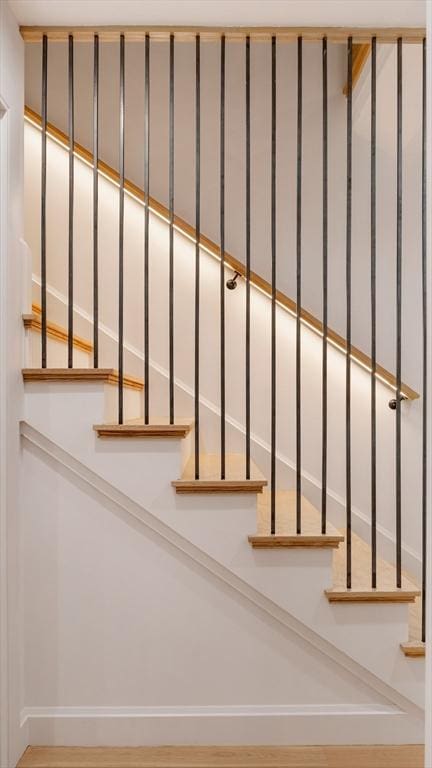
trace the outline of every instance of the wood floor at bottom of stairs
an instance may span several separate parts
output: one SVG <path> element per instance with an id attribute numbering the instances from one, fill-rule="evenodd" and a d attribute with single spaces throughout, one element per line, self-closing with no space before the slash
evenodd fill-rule
<path id="1" fill-rule="evenodd" d="M 16 768 L 181 768 L 264 768 L 348 768 L 417 768 L 422 768 L 424 759 L 424 749 L 422 745 L 404 745 L 402 746 L 318 746 L 268 747 L 264 746 L 236 747 L 135 747 L 131 748 L 73 747 L 28 747 Z"/>

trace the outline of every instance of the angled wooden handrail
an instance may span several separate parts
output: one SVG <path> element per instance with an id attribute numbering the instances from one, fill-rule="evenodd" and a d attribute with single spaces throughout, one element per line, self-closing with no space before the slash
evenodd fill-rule
<path id="1" fill-rule="evenodd" d="M 198 33 L 203 42 L 219 40 L 222 34 L 230 41 L 243 41 L 247 35 L 254 41 L 268 41 L 274 34 L 279 40 L 294 41 L 300 36 L 306 41 L 318 41 L 326 37 L 330 42 L 343 43 L 351 36 L 354 43 L 367 43 L 375 36 L 380 43 L 395 43 L 399 37 L 406 43 L 421 43 L 426 34 L 425 27 L 327 27 L 323 26 L 269 27 L 252 26 L 248 27 L 237 26 L 221 27 L 199 26 L 159 26 L 155 25 L 145 26 L 127 26 L 21 26 L 20 30 L 23 40 L 28 43 L 39 43 L 45 34 L 51 42 L 66 42 L 69 35 L 73 35 L 75 42 L 92 42 L 95 34 L 98 34 L 100 42 L 117 42 L 121 33 L 127 41 L 135 42 L 144 40 L 147 33 L 154 41 L 168 41 L 171 33 L 175 35 L 176 41 L 185 42 L 193 41 Z"/>
<path id="2" fill-rule="evenodd" d="M 323 327 L 322 322 L 306 309 L 301 308 L 300 315 L 303 324 L 319 335 L 323 336 Z M 277 303 L 292 315 L 297 317 L 297 309 L 296 302 L 281 291 L 277 291 L 276 297 Z M 195 228 L 179 216 L 175 215 L 174 220 L 174 228 L 195 242 Z M 371 360 L 369 356 L 356 347 L 351 346 L 351 359 L 366 370 L 371 371 Z M 376 370 L 377 379 L 395 391 L 396 387 L 396 376 L 378 364 Z M 328 340 L 330 344 L 346 355 L 347 348 L 346 339 L 329 327 L 328 332 Z M 67 149 L 69 140 L 67 135 L 52 124 L 47 123 L 47 132 L 50 137 Z M 214 257 L 220 260 L 220 249 L 218 245 L 204 235 L 200 234 L 200 247 Z M 271 284 L 257 273 L 251 271 L 251 282 L 257 289 L 271 297 Z M 169 223 L 169 210 L 162 204 L 154 198 L 150 196 L 149 203 L 150 210 Z M 225 256 L 225 263 L 244 278 L 247 274 L 245 265 L 226 251 Z M 98 164 L 99 172 L 109 180 L 118 185 L 119 177 L 117 171 L 99 159 Z M 125 180 L 125 189 L 127 193 L 141 203 L 145 203 L 144 191 L 129 180 Z M 89 165 L 93 165 L 93 154 L 81 145 L 75 141 L 74 150 L 76 155 Z M 41 117 L 34 110 L 25 106 L 25 118 L 37 127 L 41 128 Z M 419 399 L 419 394 L 403 382 L 401 390 L 402 396 L 409 400 Z"/>

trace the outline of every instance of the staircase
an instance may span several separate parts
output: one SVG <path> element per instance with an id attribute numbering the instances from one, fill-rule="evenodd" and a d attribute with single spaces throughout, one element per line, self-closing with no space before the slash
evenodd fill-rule
<path id="1" fill-rule="evenodd" d="M 118 172 L 93 154 L 46 120 L 46 93 L 41 115 L 26 107 L 28 241 L 36 253 L 40 171 L 44 187 L 48 168 L 52 188 L 41 195 L 49 213 L 41 218 L 43 260 L 32 265 L 32 306 L 23 317 L 25 333 L 25 417 L 20 426 L 28 481 L 22 491 L 30 514 L 23 522 L 27 556 L 26 617 L 37 639 L 26 648 L 30 684 L 22 719 L 29 726 L 31 744 L 55 743 L 167 743 L 231 743 L 228 720 L 238 718 L 238 743 L 417 743 L 423 740 L 424 678 L 424 565 L 417 553 L 425 532 L 419 476 L 426 470 L 419 437 L 423 402 L 418 392 L 401 379 L 401 348 L 397 346 L 397 375 L 377 363 L 374 335 L 370 357 L 354 344 L 351 332 L 351 285 L 346 284 L 347 338 L 328 327 L 326 291 L 322 321 L 301 305 L 301 76 L 302 38 L 298 38 L 297 294 L 295 302 L 276 286 L 276 217 L 271 217 L 271 281 L 251 270 L 250 251 L 244 264 L 224 250 L 225 182 L 221 172 L 221 247 L 200 233 L 198 176 L 195 228 L 174 214 L 171 174 L 169 208 L 149 195 L 147 122 L 144 190 L 124 177 L 124 123 L 120 122 L 121 163 Z M 272 102 L 272 212 L 276 204 L 276 36 L 271 37 Z M 348 135 L 352 140 L 352 40 L 349 36 L 347 95 Z M 221 99 L 221 169 L 225 169 L 224 87 Z M 69 94 L 73 97 L 73 37 L 68 36 Z M 124 100 L 125 39 L 120 37 L 120 75 Z M 99 76 L 99 40 L 94 39 L 95 86 Z M 225 83 L 225 38 L 221 36 L 221 82 Z M 67 172 L 69 181 L 68 214 L 61 193 Z M 376 39 L 361 57 L 376 59 Z M 43 38 L 43 78 L 46 82 L 47 38 Z M 57 254 L 68 253 L 68 277 Z M 327 66 L 327 38 L 322 42 L 323 68 Z M 347 247 L 346 275 L 351 275 L 351 250 Z M 145 37 L 146 77 L 151 45 Z M 402 434 L 409 461 L 401 462 Z M 169 57 L 174 65 L 174 38 L 170 36 Z M 56 250 L 47 254 L 47 231 Z M 78 691 L 75 680 L 84 677 L 87 685 Z M 195 39 L 197 73 L 200 40 Z M 170 142 L 170 174 L 175 172 Z M 93 189 L 93 219 L 88 213 Z"/>

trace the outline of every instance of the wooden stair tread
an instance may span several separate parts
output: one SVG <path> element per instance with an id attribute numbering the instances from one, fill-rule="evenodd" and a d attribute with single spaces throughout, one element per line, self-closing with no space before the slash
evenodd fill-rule
<path id="1" fill-rule="evenodd" d="M 420 640 L 411 640 L 400 644 L 401 649 L 406 657 L 413 658 L 420 658 L 425 657 L 425 643 Z"/>
<path id="2" fill-rule="evenodd" d="M 111 384 L 118 384 L 119 378 L 118 373 L 115 369 L 109 368 L 25 368 L 22 372 L 25 381 L 102 381 Z M 123 385 L 128 388 L 140 390 L 144 389 L 144 381 L 135 377 L 126 375 L 123 378 Z"/>
<path id="3" fill-rule="evenodd" d="M 193 422 L 183 422 L 179 421 L 173 424 L 159 420 L 151 424 L 145 424 L 141 421 L 137 420 L 131 420 L 121 425 L 117 424 L 101 424 L 93 426 L 99 437 L 118 438 L 158 437 L 185 438 L 192 428 Z"/>
<path id="4" fill-rule="evenodd" d="M 32 314 L 23 314 L 22 318 L 24 326 L 27 329 L 41 333 L 42 329 L 41 309 L 38 304 L 32 303 Z M 47 321 L 47 336 L 57 341 L 64 343 L 68 343 L 68 333 L 67 329 L 51 321 Z M 75 334 L 73 336 L 73 346 L 87 353 L 93 352 L 93 344 L 89 341 Z"/>
<path id="5" fill-rule="evenodd" d="M 352 590 L 346 590 L 346 540 L 333 555 L 333 584 L 332 589 L 328 590 L 328 598 L 332 601 L 349 601 L 349 594 L 354 599 L 354 595 L 358 594 L 356 601 L 366 601 L 368 594 L 371 601 L 412 602 L 420 593 L 418 586 L 410 579 L 404 575 L 402 581 L 402 589 L 396 589 L 396 569 L 392 564 L 378 557 L 377 562 L 377 589 L 373 590 L 371 586 L 371 549 L 368 543 L 353 532 L 351 536 L 352 560 Z"/>
<path id="6" fill-rule="evenodd" d="M 305 547 L 317 548 L 322 547 L 338 547 L 344 536 L 331 524 L 327 524 L 326 534 L 321 534 L 321 516 L 317 509 L 302 495 L 301 501 L 302 523 L 300 536 L 296 531 L 296 490 L 287 490 L 276 492 L 276 534 L 272 536 L 270 532 L 271 520 L 271 497 L 269 491 L 264 491 L 257 501 L 257 533 L 248 537 L 249 541 L 254 548 Z"/>
<path id="7" fill-rule="evenodd" d="M 420 594 L 420 590 L 413 590 L 403 587 L 399 589 L 395 587 L 392 589 L 371 588 L 357 589 L 339 588 L 332 588 L 325 590 L 325 594 L 329 602 L 356 603 L 372 603 L 376 602 L 395 603 L 412 603 Z"/>
<path id="8" fill-rule="evenodd" d="M 327 535 L 311 535 L 295 534 L 290 536 L 276 535 L 249 535 L 248 540 L 254 548 L 271 548 L 294 547 L 329 548 L 334 548 L 338 547 L 340 542 L 343 541 L 343 537 L 339 536 L 335 537 Z"/>
<path id="9" fill-rule="evenodd" d="M 195 480 L 195 467 L 194 456 L 191 456 L 186 465 L 181 478 L 172 482 L 173 487 L 175 487 L 177 493 L 204 493 L 243 492 L 260 493 L 267 484 L 267 481 L 256 466 L 251 461 L 251 476 L 249 480 L 245 479 L 245 456 L 241 454 L 226 454 L 226 479 L 220 479 L 220 454 L 200 454 L 200 478 Z"/>

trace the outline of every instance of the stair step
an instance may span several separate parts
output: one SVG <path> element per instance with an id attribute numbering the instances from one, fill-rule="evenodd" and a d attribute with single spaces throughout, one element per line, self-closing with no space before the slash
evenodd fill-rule
<path id="1" fill-rule="evenodd" d="M 26 329 L 40 333 L 42 329 L 41 308 L 36 304 L 32 304 L 33 313 L 29 314 L 23 314 L 23 324 Z M 68 333 L 65 328 L 47 320 L 47 336 L 59 342 L 68 343 Z M 93 351 L 93 344 L 85 339 L 77 335 L 73 335 L 73 346 L 85 352 L 90 353 Z"/>
<path id="2" fill-rule="evenodd" d="M 99 437 L 110 438 L 185 438 L 191 430 L 193 425 L 192 422 L 171 424 L 158 421 L 153 424 L 145 424 L 136 420 L 121 425 L 117 424 L 102 424 L 93 426 Z"/>
<path id="3" fill-rule="evenodd" d="M 321 516 L 318 511 L 305 497 L 301 496 L 301 534 L 296 533 L 296 505 L 297 497 L 295 489 L 276 492 L 276 532 L 273 536 L 270 532 L 271 522 L 271 497 L 269 491 L 265 491 L 259 498 L 257 502 L 257 533 L 247 537 L 253 548 L 309 547 L 314 548 L 336 548 L 343 540 L 343 536 L 331 524 L 327 524 L 326 534 L 321 534 Z"/>
<path id="4" fill-rule="evenodd" d="M 195 480 L 195 464 L 193 455 L 188 461 L 181 479 L 171 482 L 177 493 L 261 493 L 267 482 L 256 466 L 251 461 L 251 479 L 245 479 L 245 457 L 241 454 L 226 454 L 226 479 L 220 479 L 220 454 L 201 454 L 200 459 L 200 478 Z"/>
<path id="5" fill-rule="evenodd" d="M 24 381 L 100 381 L 111 384 L 118 384 L 119 378 L 118 371 L 111 368 L 27 368 L 22 371 Z M 143 390 L 144 386 L 143 380 L 126 374 L 123 378 L 123 383 L 125 387 L 138 390 Z"/>
<path id="6" fill-rule="evenodd" d="M 382 589 L 351 589 L 335 587 L 324 591 L 329 602 L 350 603 L 413 603 L 420 594 L 419 590 L 406 588 Z"/>
<path id="7" fill-rule="evenodd" d="M 316 535 L 317 536 L 309 535 L 297 534 L 289 536 L 277 535 L 252 535 L 248 536 L 248 540 L 251 544 L 253 548 L 271 548 L 294 547 L 329 548 L 337 548 L 342 540 L 343 542 L 343 536 Z"/>
<path id="8" fill-rule="evenodd" d="M 419 640 L 413 640 L 403 643 L 401 643 L 400 646 L 405 656 L 411 658 L 418 658 L 425 657 L 425 643 Z"/>
<path id="9" fill-rule="evenodd" d="M 370 545 L 353 532 L 351 538 L 351 570 L 352 578 L 350 591 L 346 587 L 346 539 L 333 555 L 333 586 L 325 592 L 329 602 L 375 602 L 390 603 L 401 602 L 414 603 L 421 592 L 416 583 L 404 575 L 402 577 L 402 588 L 398 589 L 396 585 L 396 570 L 394 565 L 378 557 L 377 562 L 377 589 L 372 589 L 371 584 L 371 550 Z"/>

